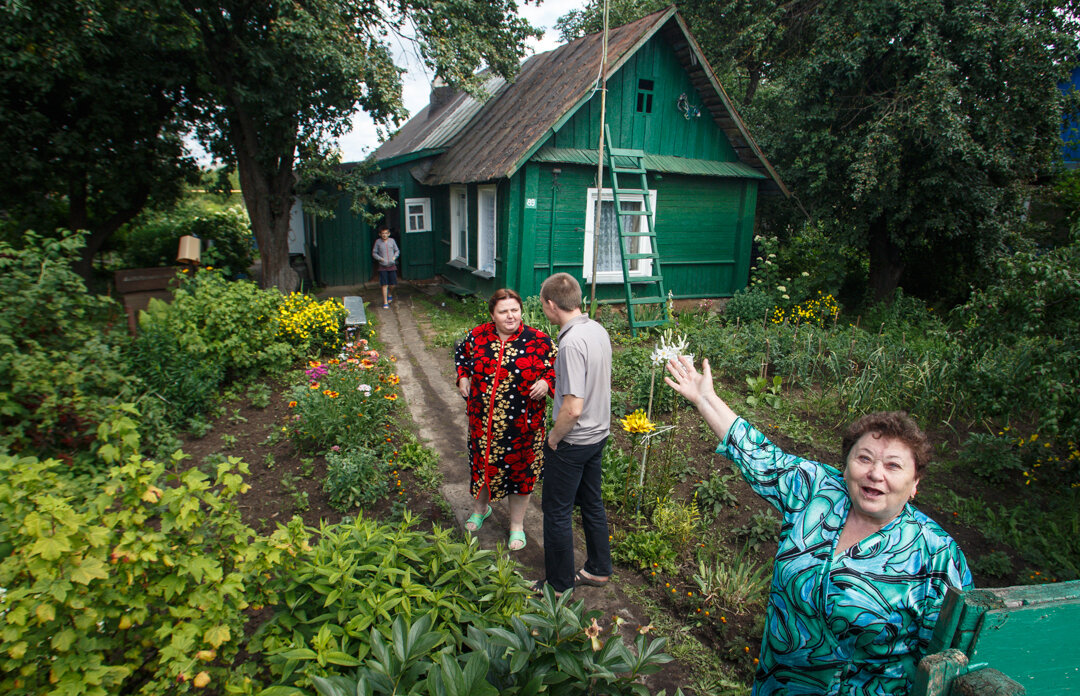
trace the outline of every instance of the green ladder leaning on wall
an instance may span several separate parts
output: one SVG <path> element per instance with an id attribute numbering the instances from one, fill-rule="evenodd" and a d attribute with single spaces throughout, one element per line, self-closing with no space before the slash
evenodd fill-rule
<path id="1" fill-rule="evenodd" d="M 610 174 L 616 223 L 619 236 L 619 247 L 622 263 L 622 273 L 628 318 L 631 334 L 635 336 L 639 328 L 661 325 L 666 323 L 666 299 L 657 245 L 651 199 L 649 193 L 644 162 L 645 153 L 641 150 L 612 147 L 609 126 L 604 124 L 605 143 L 608 156 L 608 170 Z M 633 260 L 647 260 L 652 262 L 650 275 L 630 278 L 630 265 Z M 645 253 L 627 253 L 627 243 L 641 237 L 648 237 L 649 251 Z M 621 197 L 641 195 L 643 203 L 641 210 L 622 210 Z M 657 319 L 638 320 L 638 309 L 655 304 Z M 643 225 L 624 226 L 624 216 L 637 216 L 642 217 Z M 619 175 L 632 179 L 637 176 L 638 187 L 620 185 Z M 633 162 L 633 166 L 621 166 L 615 162 L 617 158 L 624 163 L 628 159 Z M 635 297 L 632 283 L 639 286 L 639 296 Z M 593 226 L 599 231 L 600 225 L 597 220 Z"/>

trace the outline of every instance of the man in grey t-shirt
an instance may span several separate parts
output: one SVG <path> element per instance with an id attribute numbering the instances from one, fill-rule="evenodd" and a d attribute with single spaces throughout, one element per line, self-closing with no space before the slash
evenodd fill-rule
<path id="1" fill-rule="evenodd" d="M 581 290 L 577 280 L 565 272 L 548 277 L 541 287 L 540 296 L 545 317 L 560 327 L 555 365 L 554 424 L 549 432 L 544 452 L 544 479 L 542 500 L 546 580 L 559 594 L 576 585 L 602 586 L 608 582 L 612 571 L 608 530 L 601 492 L 601 462 L 604 447 L 610 432 L 610 407 L 611 345 L 606 330 L 581 312 Z M 574 504 L 580 507 L 587 554 L 583 568 L 575 573 L 572 516 Z M 542 589 L 543 580 L 537 583 L 536 589 Z"/>

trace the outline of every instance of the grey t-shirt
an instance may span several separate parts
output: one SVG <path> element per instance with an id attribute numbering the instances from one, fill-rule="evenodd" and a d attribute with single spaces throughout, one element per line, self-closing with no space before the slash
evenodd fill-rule
<path id="1" fill-rule="evenodd" d="M 612 351 L 608 334 L 602 325 L 585 315 L 580 315 L 570 320 L 561 328 L 558 338 L 558 352 L 555 362 L 555 389 L 553 415 L 557 419 L 564 396 L 568 394 L 583 399 L 583 409 L 577 423 L 562 440 L 567 443 L 581 445 L 599 442 L 609 435 L 611 410 L 611 371 Z"/>

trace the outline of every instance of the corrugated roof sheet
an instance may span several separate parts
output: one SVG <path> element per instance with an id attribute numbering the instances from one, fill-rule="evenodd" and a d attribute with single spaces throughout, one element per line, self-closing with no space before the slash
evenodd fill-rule
<path id="1" fill-rule="evenodd" d="M 595 85 L 600 67 L 602 34 L 592 34 L 526 60 L 513 82 L 487 91 L 494 96 L 482 104 L 459 92 L 442 109 L 424 108 L 373 154 L 381 163 L 420 150 L 441 150 L 423 183 L 433 185 L 494 180 L 511 176 L 551 131 L 587 99 Z M 770 179 L 786 194 L 787 190 L 748 133 L 735 108 L 719 84 L 674 6 L 608 32 L 608 76 L 618 71 L 629 56 L 659 31 L 671 42 L 715 122 L 725 132 L 741 163 Z"/>
<path id="2" fill-rule="evenodd" d="M 645 154 L 644 163 L 647 170 L 656 172 L 735 178 L 745 178 L 766 179 L 766 175 L 743 163 L 686 158 L 675 156 Z M 579 164 L 597 166 L 597 151 L 573 148 L 559 148 L 543 147 L 532 156 L 531 161 L 554 163 Z M 615 166 L 631 166 L 635 163 L 628 158 L 615 156 Z"/>

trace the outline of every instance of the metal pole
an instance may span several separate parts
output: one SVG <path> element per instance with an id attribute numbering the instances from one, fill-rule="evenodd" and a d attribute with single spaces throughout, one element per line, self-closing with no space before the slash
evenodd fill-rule
<path id="1" fill-rule="evenodd" d="M 599 77 L 601 88 L 601 106 L 598 153 L 597 186 L 597 197 L 594 214 L 593 225 L 593 246 L 591 284 L 589 308 L 589 316 L 594 319 L 596 315 L 596 290 L 600 225 L 602 205 L 604 141 L 604 135 L 606 100 L 606 69 L 608 49 L 608 0 L 604 0 L 601 67 Z"/>

